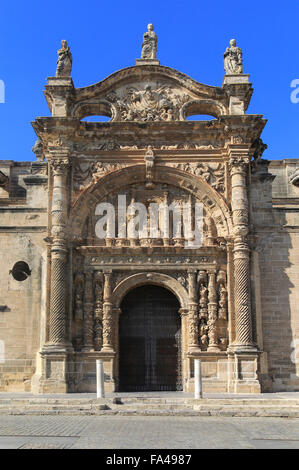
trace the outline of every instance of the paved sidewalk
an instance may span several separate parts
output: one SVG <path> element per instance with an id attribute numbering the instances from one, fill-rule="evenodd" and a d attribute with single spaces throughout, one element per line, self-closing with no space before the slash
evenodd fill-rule
<path id="1" fill-rule="evenodd" d="M 63 416 L 0 416 L 0 449 L 111 449 L 112 455 L 119 449 L 259 449 L 299 449 L 299 419 L 263 418 L 177 417 L 122 417 L 90 416 L 69 417 Z"/>

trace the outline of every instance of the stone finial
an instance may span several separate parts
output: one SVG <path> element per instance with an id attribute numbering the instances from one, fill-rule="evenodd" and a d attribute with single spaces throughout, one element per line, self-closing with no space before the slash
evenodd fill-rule
<path id="1" fill-rule="evenodd" d="M 41 140 L 39 139 L 37 139 L 33 147 L 32 148 L 32 152 L 35 153 L 36 157 L 38 161 L 42 161 L 44 160 L 43 149 L 43 145 Z"/>
<path id="2" fill-rule="evenodd" d="M 153 24 L 148 24 L 147 31 L 143 35 L 142 51 L 141 55 L 141 59 L 156 59 L 157 51 L 157 43 L 158 39 L 156 34 L 154 30 Z"/>
<path id="3" fill-rule="evenodd" d="M 62 39 L 61 43 L 61 47 L 62 48 L 57 51 L 58 55 L 56 77 L 68 77 L 71 75 L 72 65 L 72 55 L 70 51 L 70 47 L 67 45 L 67 41 Z"/>
<path id="4" fill-rule="evenodd" d="M 226 74 L 230 75 L 235 74 L 242 74 L 243 72 L 242 52 L 240 48 L 236 46 L 236 40 L 231 38 L 230 43 L 230 47 L 227 47 L 225 52 L 224 55 L 224 67 Z"/>

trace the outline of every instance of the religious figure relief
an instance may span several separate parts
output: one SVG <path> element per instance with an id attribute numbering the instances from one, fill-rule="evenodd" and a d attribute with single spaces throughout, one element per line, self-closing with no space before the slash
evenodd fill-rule
<path id="1" fill-rule="evenodd" d="M 154 175 L 154 166 L 155 158 L 154 153 L 151 146 L 148 146 L 148 148 L 145 156 L 146 172 L 146 189 L 154 189 L 154 185 L 153 181 Z"/>
<path id="2" fill-rule="evenodd" d="M 200 330 L 200 346 L 201 350 L 207 350 L 209 342 L 208 335 L 208 331 L 209 329 L 206 323 L 206 321 L 201 321 Z"/>
<path id="3" fill-rule="evenodd" d="M 115 92 L 110 92 L 106 97 L 107 100 L 114 104 L 118 111 L 116 120 L 149 122 L 154 121 L 168 121 L 179 120 L 179 113 L 181 106 L 191 98 L 186 94 L 176 94 L 174 90 L 170 86 L 157 84 L 155 89 L 153 85 L 147 84 L 144 90 L 133 87 L 127 88 L 123 97 L 118 96 Z"/>
<path id="4" fill-rule="evenodd" d="M 141 57 L 143 59 L 156 59 L 157 51 L 157 43 L 158 39 L 156 34 L 154 30 L 153 24 L 148 24 L 147 28 L 147 32 L 144 33 L 143 36 L 142 50 Z"/>
<path id="5" fill-rule="evenodd" d="M 58 57 L 57 64 L 56 77 L 68 77 L 71 75 L 72 65 L 72 55 L 69 47 L 66 40 L 62 40 L 61 43 L 61 49 L 58 50 Z"/>
<path id="6" fill-rule="evenodd" d="M 219 306 L 218 313 L 219 319 L 226 320 L 227 320 L 227 292 L 226 287 L 222 284 L 220 284 L 219 289 Z"/>
<path id="7" fill-rule="evenodd" d="M 236 41 L 237 40 L 233 39 L 230 42 L 230 47 L 227 47 L 225 52 L 224 55 L 224 66 L 226 74 L 243 74 L 242 52 L 240 48 L 236 46 Z"/>

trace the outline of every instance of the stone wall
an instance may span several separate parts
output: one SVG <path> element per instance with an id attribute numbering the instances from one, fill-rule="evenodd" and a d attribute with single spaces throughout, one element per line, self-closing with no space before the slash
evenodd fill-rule
<path id="1" fill-rule="evenodd" d="M 299 390 L 299 209 L 298 204 L 299 188 L 289 182 L 289 177 L 298 165 L 299 160 L 283 160 L 270 162 L 258 165 L 258 170 L 253 172 L 250 191 L 251 195 L 252 222 L 255 226 L 254 231 L 257 237 L 254 243 L 259 262 L 260 292 L 260 299 L 256 301 L 257 310 L 261 308 L 262 316 L 260 342 L 259 346 L 266 353 L 263 358 L 266 362 L 264 372 L 266 379 L 264 385 L 265 390 L 281 391 L 286 390 L 292 391 Z"/>
<path id="2" fill-rule="evenodd" d="M 3 194 L 0 200 L 0 258 L 1 262 L 0 279 L 0 338 L 2 352 L 0 366 L 0 390 L 30 390 L 30 381 L 35 369 L 36 354 L 40 346 L 41 320 L 44 314 L 44 294 L 46 257 L 45 242 L 47 219 L 47 188 L 43 185 L 24 184 L 24 177 L 32 175 L 32 165 L 28 163 L 16 163 L 15 167 L 11 162 L 1 162 L 0 170 L 8 176 L 10 183 L 6 198 Z M 32 273 L 23 281 L 16 281 L 11 272 L 17 261 L 26 261 Z M 20 197 L 21 193 L 24 197 Z"/>

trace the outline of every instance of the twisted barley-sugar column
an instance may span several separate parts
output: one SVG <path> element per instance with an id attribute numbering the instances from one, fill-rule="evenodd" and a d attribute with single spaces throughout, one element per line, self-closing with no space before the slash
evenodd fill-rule
<path id="1" fill-rule="evenodd" d="M 104 275 L 103 307 L 103 343 L 102 352 L 114 352 L 113 343 L 113 305 L 111 301 L 112 289 L 112 273 L 107 273 L 107 271 Z"/>
<path id="2" fill-rule="evenodd" d="M 52 224 L 51 268 L 51 282 L 50 305 L 50 320 L 49 343 L 61 348 L 65 348 L 66 342 L 66 328 L 67 324 L 66 313 L 66 273 L 67 251 L 66 223 L 67 217 L 67 207 L 66 188 L 69 163 L 69 158 L 54 157 L 50 162 L 53 178 L 52 210 L 51 208 Z"/>
<path id="3" fill-rule="evenodd" d="M 188 316 L 189 334 L 189 351 L 199 350 L 199 336 L 198 313 L 198 305 L 197 282 L 197 271 L 193 270 L 188 272 L 188 277 L 189 299 L 189 312 Z"/>
<path id="4" fill-rule="evenodd" d="M 235 318 L 236 334 L 234 344 L 234 349 L 246 350 L 254 348 L 252 332 L 252 323 L 250 293 L 250 273 L 249 256 L 250 252 L 247 241 L 248 227 L 248 202 L 246 181 L 249 165 L 249 161 L 248 157 L 239 157 L 230 158 L 230 166 L 232 190 L 232 206 L 234 230 L 234 284 L 235 312 Z"/>

